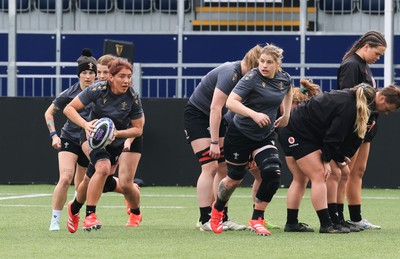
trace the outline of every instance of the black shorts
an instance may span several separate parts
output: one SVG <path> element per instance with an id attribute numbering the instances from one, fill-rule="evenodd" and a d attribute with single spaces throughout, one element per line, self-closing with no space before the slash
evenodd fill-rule
<path id="1" fill-rule="evenodd" d="M 270 145 L 276 146 L 275 143 L 275 138 L 274 134 L 272 134 L 264 140 L 257 141 L 250 139 L 241 133 L 232 122 L 229 126 L 225 136 L 224 142 L 224 146 L 225 160 L 237 164 L 241 164 L 248 163 L 252 158 L 252 152 L 256 150 L 265 146 Z"/>
<path id="2" fill-rule="evenodd" d="M 134 138 L 134 140 L 131 145 L 130 148 L 129 152 L 133 152 L 142 154 L 143 152 L 143 134 L 142 136 Z"/>
<path id="3" fill-rule="evenodd" d="M 284 128 L 279 128 L 278 133 L 278 139 L 286 156 L 292 156 L 296 160 L 297 160 L 313 152 L 322 148 L 322 143 L 315 143 L 308 140 L 302 139 L 295 134 L 286 127 Z"/>
<path id="4" fill-rule="evenodd" d="M 90 153 L 90 161 L 94 166 L 98 160 L 102 159 L 106 159 L 110 160 L 111 164 L 111 165 L 115 165 L 118 161 L 119 157 L 122 152 L 123 148 L 123 145 L 114 146 L 111 144 L 105 148 L 99 149 L 93 149 Z"/>
<path id="5" fill-rule="evenodd" d="M 80 145 L 72 141 L 68 140 L 64 138 L 61 138 L 61 147 L 60 151 L 63 151 L 70 152 L 77 155 L 78 157 L 77 162 L 80 166 L 84 167 L 88 167 L 89 163 L 89 160 L 84 153 Z"/>
<path id="6" fill-rule="evenodd" d="M 209 120 L 210 120 L 209 116 L 204 113 L 194 106 L 190 102 L 185 106 L 184 113 L 184 128 L 188 144 L 197 139 L 206 138 L 211 138 L 210 131 Z M 219 138 L 224 137 L 226 130 L 226 124 L 224 119 L 222 119 L 219 130 Z"/>

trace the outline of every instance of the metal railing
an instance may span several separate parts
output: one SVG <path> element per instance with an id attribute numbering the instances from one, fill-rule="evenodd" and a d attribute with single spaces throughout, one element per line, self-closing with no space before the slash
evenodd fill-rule
<path id="1" fill-rule="evenodd" d="M 143 76 L 141 70 L 155 68 L 162 66 L 169 67 L 177 67 L 179 64 L 140 64 L 136 63 L 134 68 L 133 83 L 135 90 L 140 94 L 142 98 L 177 98 L 177 90 L 178 80 L 182 82 L 181 97 L 185 98 L 190 96 L 202 77 L 197 75 L 188 75 L 179 77 L 175 76 Z M 23 75 L 18 75 L 18 96 L 32 97 L 36 96 L 47 97 L 54 97 L 57 95 L 56 80 L 62 80 L 62 91 L 79 80 L 76 75 L 62 75 L 58 76 L 52 75 L 25 74 Z M 327 76 L 315 75 L 306 73 L 305 78 L 310 78 L 325 91 L 329 91 L 336 88 L 336 75 Z M 338 68 L 340 64 L 307 64 L 306 69 L 319 67 L 330 68 Z M 220 64 L 186 64 L 186 68 L 193 68 L 200 67 L 212 69 Z M 0 96 L 4 96 L 7 76 L 0 74 Z M 384 78 L 381 76 L 375 77 L 378 87 L 384 87 Z M 292 68 L 299 69 L 300 64 L 284 64 L 282 68 Z M 299 86 L 300 75 L 292 76 L 295 86 Z M 62 63 L 62 67 L 75 67 L 76 63 Z M 376 69 L 383 69 L 383 65 L 371 65 L 373 71 Z M 21 64 L 25 66 L 32 65 L 26 62 Z M 395 68 L 400 70 L 400 65 L 396 65 Z M 400 77 L 394 79 L 399 82 Z M 40 66 L 40 63 L 36 63 L 35 66 Z"/>

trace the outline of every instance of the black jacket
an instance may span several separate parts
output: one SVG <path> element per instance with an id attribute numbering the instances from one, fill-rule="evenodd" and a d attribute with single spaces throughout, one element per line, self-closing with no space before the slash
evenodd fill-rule
<path id="1" fill-rule="evenodd" d="M 352 90 L 347 89 L 343 90 L 333 91 L 317 95 L 303 102 L 292 111 L 291 117 L 287 128 L 295 132 L 298 137 L 316 144 L 321 147 L 322 153 L 322 160 L 326 162 L 333 160 L 339 162 L 343 162 L 346 154 L 342 151 L 344 140 L 348 137 L 348 140 L 353 139 L 349 135 L 354 134 L 355 126 L 354 128 L 357 113 L 356 108 L 356 98 L 355 94 Z M 346 143 L 346 150 L 353 146 L 351 143 Z M 354 145 L 360 146 L 356 137 L 354 139 Z"/>

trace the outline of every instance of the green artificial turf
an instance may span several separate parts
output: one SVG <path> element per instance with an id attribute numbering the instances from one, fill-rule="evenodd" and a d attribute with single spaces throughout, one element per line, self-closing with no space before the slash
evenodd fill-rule
<path id="1" fill-rule="evenodd" d="M 107 193 L 102 196 L 97 208 L 98 219 L 103 223 L 102 230 L 85 232 L 81 229 L 84 213 L 83 207 L 79 231 L 74 234 L 69 233 L 66 227 L 67 209 L 63 210 L 61 217 L 61 230 L 57 232 L 48 231 L 50 220 L 53 185 L 0 185 L 0 258 L 361 258 L 400 258 L 400 219 L 400 190 L 364 189 L 362 210 L 364 218 L 375 224 L 382 226 L 382 230 L 367 230 L 359 233 L 341 234 L 318 234 L 319 222 L 310 200 L 310 189 L 307 190 L 300 209 L 299 220 L 308 224 L 315 229 L 316 233 L 286 233 L 282 230 L 286 220 L 286 189 L 279 189 L 266 212 L 266 219 L 272 223 L 281 226 L 281 229 L 271 229 L 272 235 L 267 237 L 259 236 L 249 231 L 228 231 L 218 235 L 211 232 L 201 232 L 195 228 L 199 215 L 195 187 L 141 187 L 141 209 L 143 216 L 142 224 L 137 228 L 128 228 L 124 226 L 128 218 L 122 195 L 114 193 Z M 251 189 L 242 187 L 235 191 L 229 203 L 229 215 L 236 222 L 247 225 L 252 212 Z M 73 198 L 73 186 L 69 191 L 68 201 Z M 344 213 L 348 217 L 347 205 Z"/>

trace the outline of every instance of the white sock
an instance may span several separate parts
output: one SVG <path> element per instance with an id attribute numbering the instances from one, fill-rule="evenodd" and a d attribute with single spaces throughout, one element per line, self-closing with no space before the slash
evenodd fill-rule
<path id="1" fill-rule="evenodd" d="M 52 210 L 52 215 L 51 222 L 59 222 L 60 220 L 61 210 Z"/>
<path id="2" fill-rule="evenodd" d="M 74 195 L 74 200 L 76 198 L 77 194 L 77 190 L 75 190 Z"/>

